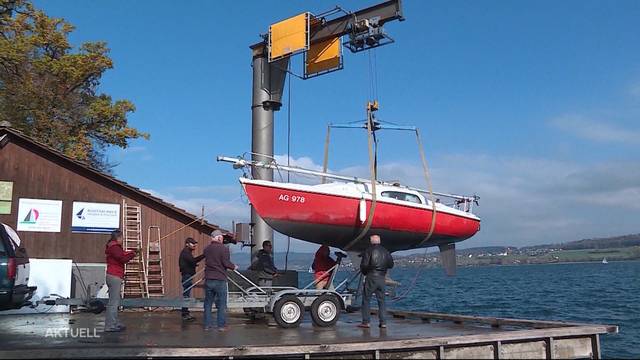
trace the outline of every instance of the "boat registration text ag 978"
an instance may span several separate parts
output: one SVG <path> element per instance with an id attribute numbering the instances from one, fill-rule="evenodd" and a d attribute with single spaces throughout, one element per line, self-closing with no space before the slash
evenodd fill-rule
<path id="1" fill-rule="evenodd" d="M 304 196 L 292 195 L 284 194 L 280 194 L 279 197 L 279 201 L 291 202 L 298 203 L 303 203 L 305 202 L 305 198 Z"/>

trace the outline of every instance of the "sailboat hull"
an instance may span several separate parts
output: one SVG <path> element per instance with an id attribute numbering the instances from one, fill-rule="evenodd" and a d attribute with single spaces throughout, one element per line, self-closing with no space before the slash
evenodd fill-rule
<path id="1" fill-rule="evenodd" d="M 256 180 L 240 179 L 245 191 L 252 205 L 260 216 L 275 230 L 281 233 L 298 239 L 343 249 L 357 237 L 365 227 L 367 215 L 371 212 L 372 199 L 368 199 L 314 190 L 313 186 L 293 186 L 286 184 Z M 467 216 L 459 211 L 446 212 L 436 208 L 436 221 L 434 231 L 428 241 L 424 241 L 429 232 L 432 216 L 432 209 L 424 206 L 380 199 L 376 203 L 372 224 L 364 238 L 349 249 L 356 251 L 366 247 L 368 235 L 377 234 L 381 236 L 386 247 L 391 251 L 396 251 L 447 244 L 464 240 L 474 235 L 480 229 L 480 220 L 471 214 Z"/>

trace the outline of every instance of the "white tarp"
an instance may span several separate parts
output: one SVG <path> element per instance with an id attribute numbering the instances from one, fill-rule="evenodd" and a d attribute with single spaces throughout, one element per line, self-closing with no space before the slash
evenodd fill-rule
<path id="1" fill-rule="evenodd" d="M 79 202 L 73 202 L 72 221 L 72 232 L 95 233 L 109 233 L 119 228 L 120 220 L 120 204 Z"/>
<path id="2" fill-rule="evenodd" d="M 44 232 L 60 232 L 61 228 L 62 208 L 62 201 L 54 200 L 32 199 L 20 198 L 19 203 L 17 225 L 17 231 Z"/>
<path id="3" fill-rule="evenodd" d="M 30 258 L 30 272 L 28 286 L 37 286 L 37 290 L 31 299 L 34 303 L 43 298 L 55 294 L 67 298 L 71 296 L 72 266 L 72 260 L 62 259 L 42 259 Z M 48 305 L 42 304 L 35 308 L 27 307 L 14 310 L 0 311 L 0 315 L 43 313 L 63 313 L 69 311 L 69 307 L 65 305 Z"/>

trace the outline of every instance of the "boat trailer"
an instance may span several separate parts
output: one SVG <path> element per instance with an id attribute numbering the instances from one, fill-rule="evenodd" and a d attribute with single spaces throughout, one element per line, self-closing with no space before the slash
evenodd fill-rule
<path id="1" fill-rule="evenodd" d="M 333 283 L 342 259 L 346 255 L 338 252 L 338 261 L 325 275 L 313 281 L 302 288 L 291 286 L 261 286 L 255 283 L 236 269 L 229 273 L 228 279 L 239 291 L 228 291 L 227 308 L 232 309 L 243 309 L 246 315 L 253 319 L 262 314 L 271 314 L 278 325 L 283 328 L 291 328 L 298 327 L 303 319 L 305 311 L 309 310 L 314 324 L 321 327 L 333 326 L 338 320 L 341 312 L 351 310 L 357 291 L 347 287 L 355 279 L 359 272 L 344 280 L 334 287 Z M 188 308 L 203 307 L 203 301 L 193 298 L 150 297 L 146 298 L 121 298 L 121 308 Z M 109 298 L 88 297 L 84 298 L 65 298 L 54 294 L 40 300 L 34 304 L 78 306 L 86 311 L 98 314 L 104 310 Z M 329 276 L 328 286 L 323 289 L 316 289 L 315 284 L 322 280 Z M 202 274 L 204 269 L 189 278 L 186 282 Z M 187 291 L 201 282 L 204 278 L 199 279 Z"/>

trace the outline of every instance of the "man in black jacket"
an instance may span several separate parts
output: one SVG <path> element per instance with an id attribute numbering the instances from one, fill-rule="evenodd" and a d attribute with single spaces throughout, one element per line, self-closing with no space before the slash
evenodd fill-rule
<path id="1" fill-rule="evenodd" d="M 251 270 L 258 271 L 258 285 L 261 286 L 271 287 L 272 285 L 273 278 L 277 276 L 277 268 L 275 267 L 272 255 L 272 243 L 269 241 L 263 241 L 263 248 L 258 253 L 256 258 L 249 268 Z"/>
<path id="2" fill-rule="evenodd" d="M 197 263 L 203 259 L 204 259 L 204 254 L 194 257 L 193 252 L 197 246 L 197 241 L 190 237 L 185 240 L 185 246 L 181 252 L 179 258 L 179 266 L 181 274 L 181 278 L 183 289 L 183 298 L 189 298 L 191 294 L 191 290 L 193 283 L 193 278 L 196 272 Z M 190 315 L 188 308 L 184 307 L 181 310 L 183 321 L 195 321 L 194 317 Z"/>
<path id="3" fill-rule="evenodd" d="M 363 292 L 362 315 L 362 323 L 357 327 L 366 328 L 370 328 L 370 301 L 372 296 L 375 292 L 378 308 L 379 324 L 380 328 L 386 328 L 385 317 L 386 310 L 385 303 L 385 279 L 387 270 L 393 268 L 394 262 L 390 253 L 380 244 L 381 240 L 379 235 L 371 235 L 370 240 L 371 246 L 366 249 L 362 256 L 362 260 L 360 265 L 360 269 L 365 278 Z"/>

